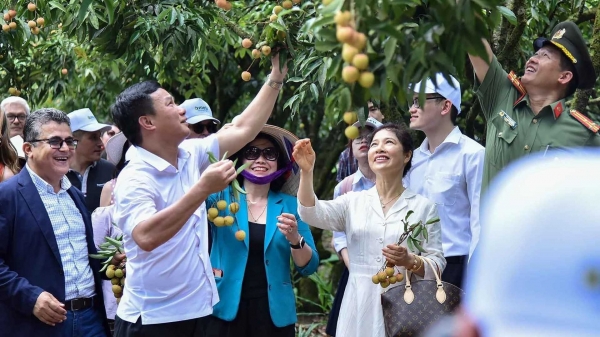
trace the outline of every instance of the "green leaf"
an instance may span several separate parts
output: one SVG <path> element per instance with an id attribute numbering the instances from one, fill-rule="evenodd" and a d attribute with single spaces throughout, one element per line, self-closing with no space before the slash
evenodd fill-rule
<path id="1" fill-rule="evenodd" d="M 250 162 L 246 163 L 242 165 L 237 169 L 236 174 L 239 174 L 248 167 L 250 166 Z"/>
<path id="2" fill-rule="evenodd" d="M 311 93 L 312 93 L 315 100 L 316 101 L 318 101 L 319 95 L 319 91 L 316 85 L 317 84 L 312 83 L 310 86 Z"/>
<path id="3" fill-rule="evenodd" d="M 324 89 L 325 85 L 326 75 L 327 75 L 327 71 L 328 65 L 327 67 L 327 62 L 323 62 L 319 71 L 318 78 L 319 85 Z"/>
<path id="4" fill-rule="evenodd" d="M 223 155 L 223 156 L 221 160 L 225 160 L 227 158 L 228 152 L 227 150 Z"/>
<path id="5" fill-rule="evenodd" d="M 427 253 L 427 251 L 423 248 L 418 240 L 414 240 L 414 242 L 413 242 L 415 247 L 422 253 Z"/>
<path id="6" fill-rule="evenodd" d="M 279 23 L 276 22 L 272 22 L 268 25 L 275 29 L 279 31 L 286 31 L 286 27 Z"/>
<path id="7" fill-rule="evenodd" d="M 212 164 L 218 162 L 218 160 L 214 154 L 210 151 L 208 151 L 209 161 Z"/>
<path id="8" fill-rule="evenodd" d="M 333 0 L 331 3 L 326 6 L 325 6 L 318 12 L 322 15 L 332 14 L 337 12 L 341 9 L 344 4 L 345 0 Z"/>
<path id="9" fill-rule="evenodd" d="M 421 232 L 424 227 L 423 225 L 419 225 L 413 230 L 412 235 L 412 236 L 416 238 Z"/>
<path id="10" fill-rule="evenodd" d="M 111 25 L 114 23 L 115 4 L 113 0 L 105 0 L 107 15 L 108 13 L 108 24 Z"/>
<path id="11" fill-rule="evenodd" d="M 384 64 L 385 65 L 387 66 L 390 62 L 395 53 L 397 45 L 397 39 L 392 37 L 389 37 L 386 42 L 385 40 L 384 47 L 384 53 L 385 57 Z"/>
<path id="12" fill-rule="evenodd" d="M 405 221 L 408 221 L 408 218 L 415 212 L 411 210 L 409 210 L 406 215 L 405 217 Z"/>
<path id="13" fill-rule="evenodd" d="M 78 21 L 81 23 L 84 19 L 89 7 L 92 2 L 92 0 L 82 0 L 81 6 L 78 13 Z"/>
<path id="14" fill-rule="evenodd" d="M 166 9 L 162 11 L 157 17 L 157 21 L 161 22 L 161 21 L 165 20 L 167 16 L 170 12 L 168 9 Z"/>
<path id="15" fill-rule="evenodd" d="M 417 251 L 414 244 L 414 239 L 412 237 L 408 237 L 407 241 L 407 245 L 410 251 L 415 252 Z"/>
<path id="16" fill-rule="evenodd" d="M 350 111 L 351 107 L 351 94 L 350 89 L 346 87 L 346 88 L 342 89 L 339 96 L 339 104 L 338 108 L 342 111 Z"/>
<path id="17" fill-rule="evenodd" d="M 423 229 L 422 233 L 424 238 L 427 243 L 428 241 L 428 229 L 424 226 L 423 225 Z"/>
<path id="18" fill-rule="evenodd" d="M 173 25 L 177 19 L 178 16 L 177 13 L 176 9 L 173 6 L 171 9 L 171 14 L 170 18 L 169 25 Z"/>
<path id="19" fill-rule="evenodd" d="M 66 11 L 65 7 L 61 5 L 61 4 L 54 1 L 50 1 L 49 4 L 52 8 L 55 8 L 61 10 L 62 12 L 66 12 Z"/>
<path id="20" fill-rule="evenodd" d="M 303 82 L 304 80 L 304 78 L 300 77 L 293 77 L 285 81 L 288 82 Z"/>
<path id="21" fill-rule="evenodd" d="M 322 41 L 320 40 L 315 42 L 315 49 L 318 51 L 324 52 L 328 52 L 334 49 L 339 48 L 340 44 L 338 42 L 328 41 Z"/>
<path id="22" fill-rule="evenodd" d="M 515 14 L 508 8 L 504 6 L 497 6 L 497 8 L 502 14 L 512 25 L 516 25 L 517 23 L 517 19 Z"/>
<path id="23" fill-rule="evenodd" d="M 440 220 L 440 218 L 438 217 L 434 217 L 436 218 L 431 219 L 426 222 L 426 225 L 428 225 L 439 222 Z"/>
<path id="24" fill-rule="evenodd" d="M 539 21 L 539 16 L 537 10 L 532 5 L 531 10 L 531 14 L 533 19 L 537 21 Z M 512 24 L 516 24 L 516 17 L 515 19 L 515 23 Z"/>

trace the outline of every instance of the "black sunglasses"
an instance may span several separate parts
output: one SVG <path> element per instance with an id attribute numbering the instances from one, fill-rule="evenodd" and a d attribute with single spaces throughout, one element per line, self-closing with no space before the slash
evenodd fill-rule
<path id="1" fill-rule="evenodd" d="M 192 124 L 192 129 L 195 133 L 200 134 L 202 134 L 203 133 L 205 129 L 210 133 L 216 133 L 217 129 L 216 125 L 214 123 L 204 124 L 202 123 Z"/>
<path id="2" fill-rule="evenodd" d="M 254 146 L 250 146 L 245 149 L 244 154 L 244 158 L 248 160 L 255 160 L 259 158 L 262 154 L 265 159 L 269 161 L 275 161 L 279 158 L 279 153 L 275 147 L 269 147 L 262 149 Z"/>

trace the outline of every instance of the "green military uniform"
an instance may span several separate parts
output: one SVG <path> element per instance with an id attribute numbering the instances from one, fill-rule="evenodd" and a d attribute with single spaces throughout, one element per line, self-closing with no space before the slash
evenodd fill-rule
<path id="1" fill-rule="evenodd" d="M 496 174 L 511 162 L 521 157 L 534 152 L 547 152 L 586 146 L 600 146 L 599 126 L 586 116 L 578 111 L 569 109 L 563 99 L 546 106 L 535 116 L 529 104 L 529 98 L 519 79 L 513 73 L 507 74 L 494 56 L 484 80 L 476 89 L 487 124 L 486 152 L 482 185 L 482 191 L 485 191 Z M 589 86 L 590 81 L 577 67 L 575 61 L 576 70 L 580 76 L 579 87 Z M 581 56 L 580 52 L 570 51 L 574 56 Z M 591 73 L 593 77 L 592 86 L 595 79 L 595 75 L 592 67 Z M 555 31 L 561 28 L 562 23 L 556 26 Z M 571 46 L 565 43 L 561 46 Z M 562 37 L 567 33 L 563 31 Z"/>

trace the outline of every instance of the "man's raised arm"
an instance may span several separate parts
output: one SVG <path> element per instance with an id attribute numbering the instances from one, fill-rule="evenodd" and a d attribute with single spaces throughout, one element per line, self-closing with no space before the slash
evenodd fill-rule
<path id="1" fill-rule="evenodd" d="M 246 144 L 253 140 L 265 124 L 270 116 L 279 93 L 279 90 L 274 88 L 266 82 L 253 100 L 243 112 L 235 118 L 235 122 L 224 130 L 220 130 L 216 135 L 219 143 L 219 148 L 222 156 L 226 152 L 232 154 L 238 151 Z M 272 71 L 269 76 L 269 80 L 274 82 L 273 86 L 277 86 L 278 84 L 282 84 L 287 73 L 287 65 L 284 65 L 281 72 L 279 68 L 279 56 L 275 55 L 272 59 Z"/>
<path id="2" fill-rule="evenodd" d="M 472 64 L 479 83 L 482 83 L 489 69 L 489 65 L 491 62 L 493 57 L 493 53 L 490 45 L 486 39 L 481 39 L 484 45 L 487 53 L 487 60 L 480 57 L 469 54 L 469 58 Z"/>

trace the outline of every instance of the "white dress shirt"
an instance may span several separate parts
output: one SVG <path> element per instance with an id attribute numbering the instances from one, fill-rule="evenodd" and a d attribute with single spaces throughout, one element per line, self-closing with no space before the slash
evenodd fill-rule
<path id="1" fill-rule="evenodd" d="M 177 169 L 163 159 L 140 147 L 136 147 L 136 155 L 121 172 L 115 188 L 115 208 L 113 216 L 117 226 L 124 232 L 124 246 L 127 259 L 127 274 L 124 293 L 116 313 L 122 319 L 134 324 L 141 315 L 143 325 L 166 323 L 197 318 L 212 314 L 212 308 L 219 300 L 208 252 L 208 230 L 205 203 L 200 206 L 174 237 L 150 252 L 142 250 L 132 238 L 133 229 L 140 223 L 179 200 L 200 178 L 201 174 L 209 164 L 207 152 L 219 153 L 219 145 L 215 135 L 202 139 L 185 140 L 179 147 Z"/>
<path id="2" fill-rule="evenodd" d="M 429 145 L 427 137 L 423 142 L 420 147 L 414 150 L 411 169 L 405 177 L 404 182 L 406 186 L 436 203 L 442 226 L 442 237 L 443 249 L 445 257 L 471 255 L 479 239 L 480 231 L 479 213 L 480 195 L 484 161 L 485 148 L 460 132 L 459 128 L 455 127 L 442 143 L 435 150 L 433 154 L 429 151 Z"/>

